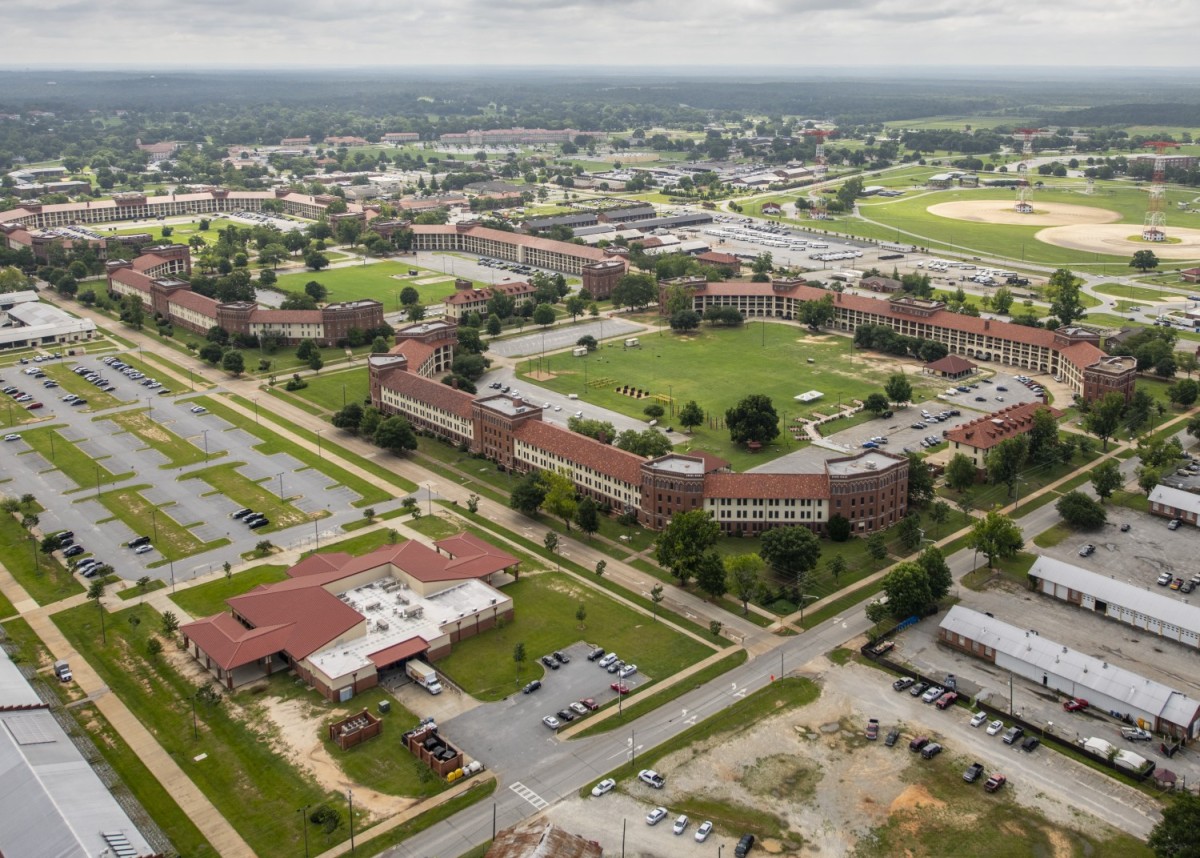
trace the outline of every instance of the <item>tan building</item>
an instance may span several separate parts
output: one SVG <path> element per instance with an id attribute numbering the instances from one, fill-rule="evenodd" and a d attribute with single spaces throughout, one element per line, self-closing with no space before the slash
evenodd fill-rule
<path id="1" fill-rule="evenodd" d="M 965 455 L 972 461 L 980 475 L 986 473 L 986 456 L 1001 442 L 1029 432 L 1032 427 L 1034 414 L 1045 408 L 1057 420 L 1063 412 L 1039 402 L 1012 405 L 991 414 L 976 419 L 947 431 L 944 436 L 952 453 Z"/>

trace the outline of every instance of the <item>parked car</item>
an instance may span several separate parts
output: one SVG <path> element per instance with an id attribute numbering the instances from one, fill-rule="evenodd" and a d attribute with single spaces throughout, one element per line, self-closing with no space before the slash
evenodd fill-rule
<path id="1" fill-rule="evenodd" d="M 610 684 L 610 689 L 620 695 L 625 695 L 629 693 L 631 689 L 627 684 L 618 681 Z"/>
<path id="2" fill-rule="evenodd" d="M 1124 738 L 1131 741 L 1148 741 L 1152 738 L 1152 734 L 1148 731 L 1141 728 L 1133 727 L 1121 727 L 1121 733 Z"/>
<path id="3" fill-rule="evenodd" d="M 64 557 L 73 557 L 78 555 L 84 553 L 85 549 L 79 545 L 72 545 L 63 552 Z"/>
<path id="4" fill-rule="evenodd" d="M 250 530 L 255 530 L 264 527 L 270 524 L 270 520 L 264 516 L 247 524 Z"/>
<path id="5" fill-rule="evenodd" d="M 877 740 L 879 728 L 879 723 L 878 719 L 872 718 L 868 720 L 865 734 L 867 739 L 872 741 Z"/>
<path id="6" fill-rule="evenodd" d="M 936 686 L 929 687 L 921 696 L 921 701 L 927 704 L 932 703 L 942 696 L 945 692 L 945 689 L 940 686 Z"/>
<path id="7" fill-rule="evenodd" d="M 579 702 L 573 702 L 569 705 L 569 709 L 578 716 L 583 716 L 589 713 L 588 707 Z"/>
<path id="8" fill-rule="evenodd" d="M 575 716 L 573 712 L 568 708 L 564 708 L 555 713 L 557 718 L 561 721 L 569 723 L 574 720 Z"/>
<path id="9" fill-rule="evenodd" d="M 892 686 L 894 690 L 901 691 L 908 688 L 914 684 L 915 680 L 910 677 L 903 677 L 893 682 Z"/>
<path id="10" fill-rule="evenodd" d="M 900 735 L 900 731 L 898 727 L 893 727 L 888 733 L 885 739 L 885 747 L 894 747 Z"/>
<path id="11" fill-rule="evenodd" d="M 923 759 L 931 759 L 943 750 L 943 746 L 935 742 L 931 742 L 924 746 L 920 752 Z"/>
<path id="12" fill-rule="evenodd" d="M 673 825 L 673 834 L 678 835 L 682 835 L 688 827 L 690 820 L 686 814 L 682 814 L 678 816 Z"/>
<path id="13" fill-rule="evenodd" d="M 521 691 L 525 694 L 530 694 L 538 690 L 542 685 L 541 680 L 533 680 L 526 685 Z"/>
<path id="14" fill-rule="evenodd" d="M 1088 708 L 1089 704 L 1086 699 L 1076 697 L 1064 701 L 1063 706 L 1064 709 L 1069 712 L 1080 711 Z"/>
<path id="15" fill-rule="evenodd" d="M 916 684 L 912 685 L 909 691 L 911 696 L 918 697 L 922 695 L 929 687 L 928 683 L 918 682 Z"/>
<path id="16" fill-rule="evenodd" d="M 19 441 L 22 437 L 18 434 L 9 433 L 4 436 L 4 440 L 7 442 L 15 441 Z"/>
<path id="17" fill-rule="evenodd" d="M 1006 732 L 1003 738 L 1004 743 L 1011 745 L 1018 741 L 1024 734 L 1023 728 L 1019 726 L 1013 726 Z"/>
<path id="18" fill-rule="evenodd" d="M 553 716 L 546 716 L 542 718 L 542 723 L 549 728 L 556 730 L 561 726 L 557 718 Z"/>
<path id="19" fill-rule="evenodd" d="M 637 775 L 637 779 L 649 786 L 653 786 L 655 790 L 659 790 L 667 785 L 667 779 L 653 769 L 642 769 Z"/>
<path id="20" fill-rule="evenodd" d="M 984 712 L 977 712 L 972 717 L 970 721 L 970 727 L 979 727 L 987 721 L 987 714 Z"/>
<path id="21" fill-rule="evenodd" d="M 735 847 L 734 854 L 735 858 L 746 858 L 756 839 L 753 834 L 747 833 L 741 837 Z"/>
<path id="22" fill-rule="evenodd" d="M 153 546 L 149 544 L 143 544 L 134 549 L 134 553 L 139 555 L 144 554 L 150 552 L 154 550 Z"/>
<path id="23" fill-rule="evenodd" d="M 591 793 L 593 797 L 601 797 L 614 789 L 616 785 L 615 779 L 607 778 L 598 783 L 592 790 Z"/>
<path id="24" fill-rule="evenodd" d="M 1174 531 L 1180 526 L 1181 522 L 1179 519 L 1172 519 L 1168 524 L 1168 529 Z"/>
<path id="25" fill-rule="evenodd" d="M 566 664 L 570 662 L 570 658 L 564 653 L 560 651 L 556 651 L 552 653 L 555 660 L 561 664 Z"/>
<path id="26" fill-rule="evenodd" d="M 1161 586 L 1166 586 L 1173 582 L 1173 576 L 1168 572 L 1162 572 L 1158 578 L 1156 583 Z"/>
<path id="27" fill-rule="evenodd" d="M 987 792 L 995 792 L 1000 789 L 1005 785 L 1007 778 L 1002 774 L 994 773 L 987 780 L 984 787 Z"/>
<path id="28" fill-rule="evenodd" d="M 1132 526 L 1128 523 L 1126 523 L 1121 525 L 1120 530 L 1122 532 L 1129 532 Z"/>
<path id="29" fill-rule="evenodd" d="M 551 655 L 545 655 L 540 658 L 541 663 L 551 670 L 559 670 L 559 664 Z"/>
<path id="30" fill-rule="evenodd" d="M 666 808 L 660 806 L 655 808 L 647 815 L 646 820 L 647 824 L 652 826 L 657 824 L 668 815 Z"/>
<path id="31" fill-rule="evenodd" d="M 958 697 L 957 692 L 949 691 L 941 695 L 937 700 L 935 704 L 938 709 L 944 710 L 955 703 Z"/>
<path id="32" fill-rule="evenodd" d="M 1086 544 L 1078 550 L 1078 555 L 1082 557 L 1088 557 L 1095 552 L 1095 546 L 1092 544 Z"/>
<path id="33" fill-rule="evenodd" d="M 1035 750 L 1041 742 L 1037 736 L 1029 736 L 1021 745 L 1023 751 L 1030 752 Z"/>
<path id="34" fill-rule="evenodd" d="M 590 711 L 594 711 L 598 709 L 599 705 L 594 698 L 589 697 L 580 700 L 579 703 Z"/>
<path id="35" fill-rule="evenodd" d="M 597 664 L 602 668 L 607 669 L 610 665 L 618 660 L 617 654 L 611 652 L 604 656 L 597 661 Z"/>
<path id="36" fill-rule="evenodd" d="M 968 783 L 973 783 L 979 779 L 982 775 L 984 768 L 982 763 L 974 762 L 965 770 L 963 777 L 964 781 Z"/>
<path id="37" fill-rule="evenodd" d="M 618 671 L 618 676 L 621 678 L 626 678 L 637 673 L 638 668 L 636 664 L 627 664 Z"/>
<path id="38" fill-rule="evenodd" d="M 697 830 L 694 836 L 695 842 L 704 842 L 712 831 L 713 827 L 713 823 L 710 821 L 704 821 Z"/>
<path id="39" fill-rule="evenodd" d="M 606 652 L 602 647 L 596 647 L 587 655 L 587 660 L 593 662 L 602 658 Z"/>
<path id="40" fill-rule="evenodd" d="M 923 737 L 916 737 L 910 741 L 909 746 L 910 751 L 914 752 L 918 752 L 924 748 L 930 741 L 927 737 L 921 736 Z"/>
<path id="41" fill-rule="evenodd" d="M 989 723 L 986 731 L 988 735 L 995 735 L 1001 732 L 1005 726 L 1002 720 L 997 719 Z"/>

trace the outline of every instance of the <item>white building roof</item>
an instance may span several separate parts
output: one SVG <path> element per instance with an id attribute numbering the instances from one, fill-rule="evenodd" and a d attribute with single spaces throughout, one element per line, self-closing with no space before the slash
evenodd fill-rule
<path id="1" fill-rule="evenodd" d="M 1091 596 L 1099 601 L 1129 609 L 1184 630 L 1200 634 L 1200 608 L 1162 595 L 1149 587 L 1138 586 L 1101 575 L 1059 560 L 1043 556 L 1035 561 L 1029 572 L 1033 576 Z"/>
<path id="2" fill-rule="evenodd" d="M 1193 514 L 1200 515 L 1200 496 L 1192 493 L 1162 485 L 1158 485 L 1151 492 L 1148 498 L 1150 503 L 1155 503 L 1186 511 Z"/>
<path id="3" fill-rule="evenodd" d="M 1186 726 L 1194 719 L 1200 704 L 1175 689 L 1110 663 L 1074 650 L 1034 633 L 956 604 L 949 612 L 939 627 L 991 648 L 998 654 L 1002 654 L 1073 682 L 1078 690 L 1087 689 L 1122 702 L 1131 708 L 1153 714 L 1172 724 Z"/>

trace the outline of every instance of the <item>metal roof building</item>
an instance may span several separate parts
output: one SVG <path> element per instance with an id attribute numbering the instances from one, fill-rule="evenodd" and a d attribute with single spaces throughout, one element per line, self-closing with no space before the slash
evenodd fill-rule
<path id="1" fill-rule="evenodd" d="M 1083 697 L 1099 709 L 1127 714 L 1150 728 L 1161 732 L 1193 738 L 1197 735 L 1197 720 L 1200 716 L 1200 702 L 1168 686 L 1048 639 L 1033 631 L 1016 627 L 988 615 L 955 605 L 939 626 L 938 640 L 946 645 L 983 659 L 1028 680 L 1066 695 Z"/>
<path id="2" fill-rule="evenodd" d="M 1161 594 L 1150 587 L 1130 583 L 1101 575 L 1065 562 L 1043 556 L 1036 560 L 1029 573 L 1039 591 L 1150 633 L 1173 640 L 1194 648 L 1200 648 L 1200 607 Z"/>
<path id="3" fill-rule="evenodd" d="M 1168 518 L 1176 518 L 1194 525 L 1200 525 L 1200 496 L 1189 492 L 1163 485 L 1158 485 L 1151 492 L 1148 498 L 1151 513 L 1157 515 Z"/>
<path id="4" fill-rule="evenodd" d="M 101 855 L 137 858 L 156 854 L 150 846 L 4 651 L 0 648 L 0 855 L 30 858 L 87 858 Z"/>

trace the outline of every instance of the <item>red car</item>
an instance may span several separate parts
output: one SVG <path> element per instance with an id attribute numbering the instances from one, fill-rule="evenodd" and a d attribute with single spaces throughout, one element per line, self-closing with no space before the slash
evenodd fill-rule
<path id="1" fill-rule="evenodd" d="M 1002 788 L 1005 784 L 1007 779 L 1003 774 L 993 773 L 985 783 L 985 790 L 988 792 L 995 792 Z"/>
<path id="2" fill-rule="evenodd" d="M 1063 708 L 1068 712 L 1080 711 L 1088 708 L 1089 704 L 1087 700 L 1078 697 L 1069 699 L 1063 703 Z"/>
<path id="3" fill-rule="evenodd" d="M 26 406 L 26 410 L 35 410 L 43 408 L 43 403 L 39 402 L 32 402 Z"/>
<path id="4" fill-rule="evenodd" d="M 614 682 L 609 687 L 620 695 L 624 695 L 630 693 L 630 688 L 627 684 L 620 682 Z"/>
<path id="5" fill-rule="evenodd" d="M 594 698 L 588 698 L 580 699 L 579 703 L 581 704 L 589 710 L 594 711 L 598 709 L 599 705 Z"/>

